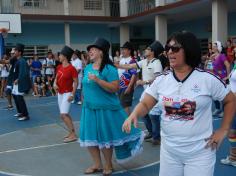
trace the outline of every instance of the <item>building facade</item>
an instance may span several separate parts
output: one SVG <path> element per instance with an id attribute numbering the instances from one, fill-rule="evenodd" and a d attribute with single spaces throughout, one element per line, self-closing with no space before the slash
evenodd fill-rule
<path id="1" fill-rule="evenodd" d="M 9 34 L 5 44 L 10 47 L 19 42 L 26 44 L 29 57 L 33 53 L 37 53 L 43 57 L 48 49 L 52 49 L 55 52 L 59 51 L 62 46 L 66 44 L 76 49 L 85 50 L 87 45 L 91 43 L 97 37 L 103 37 L 110 41 L 113 52 L 128 39 L 138 48 L 144 49 L 146 45 L 155 40 L 159 40 L 164 44 L 168 36 L 174 31 L 187 30 L 195 33 L 201 42 L 203 49 L 207 47 L 208 41 L 220 40 L 224 43 L 229 38 L 236 40 L 236 0 L 0 0 L 0 9 L 1 13 L 20 13 L 22 21 L 22 33 L 18 34 Z"/>

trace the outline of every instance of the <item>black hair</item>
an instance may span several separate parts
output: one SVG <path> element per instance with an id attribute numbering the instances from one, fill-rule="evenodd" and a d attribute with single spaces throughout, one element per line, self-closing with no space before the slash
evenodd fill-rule
<path id="1" fill-rule="evenodd" d="M 103 51 L 103 56 L 100 68 L 99 69 L 100 74 L 101 73 L 105 66 L 108 64 L 115 67 L 112 61 L 110 60 L 109 55 L 108 53 Z"/>
<path id="2" fill-rule="evenodd" d="M 232 40 L 230 39 L 228 39 L 227 42 L 230 42 L 228 43 L 232 44 Z"/>
<path id="3" fill-rule="evenodd" d="M 40 84 L 42 83 L 42 77 L 38 75 L 38 77 L 37 75 L 33 81 L 35 82 L 33 83 Z M 38 83 L 37 78 L 41 78 L 40 79 Z"/>
<path id="4" fill-rule="evenodd" d="M 192 67 L 193 68 L 197 67 L 201 62 L 201 49 L 199 40 L 196 37 L 193 33 L 186 31 L 182 31 L 180 32 L 176 32 L 171 35 L 168 39 L 166 44 L 167 44 L 172 40 L 173 40 L 180 44 L 182 47 L 184 51 L 185 55 L 185 60 L 186 64 Z"/>
<path id="5" fill-rule="evenodd" d="M 71 61 L 71 57 L 69 57 L 61 53 L 67 60 L 69 64 Z"/>

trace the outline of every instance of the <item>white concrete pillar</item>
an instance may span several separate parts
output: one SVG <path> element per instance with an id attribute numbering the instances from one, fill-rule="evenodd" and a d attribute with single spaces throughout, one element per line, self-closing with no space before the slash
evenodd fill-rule
<path id="1" fill-rule="evenodd" d="M 216 41 L 217 40 L 222 42 L 223 45 L 227 40 L 228 36 L 228 19 L 227 2 L 224 0 L 212 0 L 212 41 Z"/>
<path id="2" fill-rule="evenodd" d="M 128 0 L 120 0 L 120 17 L 124 17 L 128 16 Z"/>
<path id="3" fill-rule="evenodd" d="M 65 23 L 64 25 L 64 29 L 65 41 L 65 45 L 70 46 L 71 45 L 70 40 L 70 24 L 69 23 Z M 69 15 L 69 4 L 68 0 L 64 0 L 63 2 L 64 6 L 64 15 Z"/>
<path id="4" fill-rule="evenodd" d="M 157 15 L 155 18 L 155 39 L 159 41 L 164 45 L 166 43 L 167 39 L 167 20 L 165 16 L 161 15 Z"/>
<path id="5" fill-rule="evenodd" d="M 65 41 L 65 45 L 70 46 L 71 45 L 70 40 L 70 24 L 69 23 L 65 23 L 64 26 Z"/>
<path id="6" fill-rule="evenodd" d="M 64 6 L 64 15 L 69 15 L 69 4 L 68 0 L 64 0 L 63 2 Z"/>
<path id="7" fill-rule="evenodd" d="M 155 0 L 155 5 L 156 7 L 160 6 L 164 6 L 165 4 L 165 0 Z"/>
<path id="8" fill-rule="evenodd" d="M 120 27 L 120 46 L 122 46 L 125 42 L 130 40 L 130 38 L 129 25 L 127 24 L 121 24 Z"/>

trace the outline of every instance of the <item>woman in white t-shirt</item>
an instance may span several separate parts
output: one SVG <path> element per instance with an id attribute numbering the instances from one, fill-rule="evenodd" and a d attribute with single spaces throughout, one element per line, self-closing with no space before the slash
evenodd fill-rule
<path id="1" fill-rule="evenodd" d="M 0 93 L 0 97 L 2 98 L 4 97 L 3 94 L 5 88 L 7 84 L 7 80 L 9 73 L 9 64 L 2 64 L 0 65 L 1 69 L 1 76 L 0 74 L 1 78 L 1 84 L 0 88 L 1 86 Z M 9 59 L 8 56 L 4 55 L 3 58 L 4 60 L 8 60 Z"/>
<path id="2" fill-rule="evenodd" d="M 215 152 L 229 131 L 231 122 L 234 115 L 236 100 L 232 92 L 227 89 L 224 83 L 212 74 L 196 68 L 201 61 L 200 46 L 199 41 L 192 33 L 184 31 L 175 33 L 167 40 L 166 51 L 170 62 L 171 70 L 160 74 L 146 91 L 144 98 L 136 107 L 127 120 L 123 123 L 123 130 L 129 133 L 132 122 L 136 127 L 138 117 L 143 117 L 159 101 L 158 105 L 162 111 L 161 118 L 161 140 L 160 163 L 160 171 L 159 176 L 213 176 L 214 168 L 216 157 Z M 211 108 L 212 106 L 212 100 L 224 101 L 224 116 L 221 127 L 213 133 L 213 121 Z"/>
<path id="3" fill-rule="evenodd" d="M 235 166 L 236 168 L 236 115 L 235 115 L 230 131 L 228 135 L 228 139 L 230 143 L 230 150 L 229 157 L 228 155 L 225 159 L 221 159 L 221 163 L 223 164 Z M 230 75 L 229 81 L 231 90 L 235 95 L 236 97 L 236 65 L 234 65 L 234 67 Z"/>

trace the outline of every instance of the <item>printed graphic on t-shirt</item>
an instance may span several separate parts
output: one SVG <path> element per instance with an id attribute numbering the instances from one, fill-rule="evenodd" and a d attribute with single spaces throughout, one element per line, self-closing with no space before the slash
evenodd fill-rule
<path id="1" fill-rule="evenodd" d="M 132 75 L 136 75 L 137 73 L 136 69 L 128 69 L 130 70 L 125 70 L 120 77 L 120 81 L 119 85 L 120 87 L 120 91 L 125 91 L 129 84 L 131 80 L 132 76 Z M 128 63 L 131 64 L 136 63 L 134 62 L 136 61 L 132 60 Z"/>
<path id="2" fill-rule="evenodd" d="M 57 81 L 59 81 L 63 78 L 64 74 L 61 70 L 58 70 L 57 77 Z"/>
<path id="3" fill-rule="evenodd" d="M 195 101 L 191 101 L 185 98 L 186 99 L 182 99 L 178 100 L 173 98 L 165 97 L 163 97 L 163 102 L 166 113 L 165 116 L 171 120 L 177 120 L 184 121 L 193 120 L 194 118 L 194 113 L 196 109 L 196 103 Z"/>

